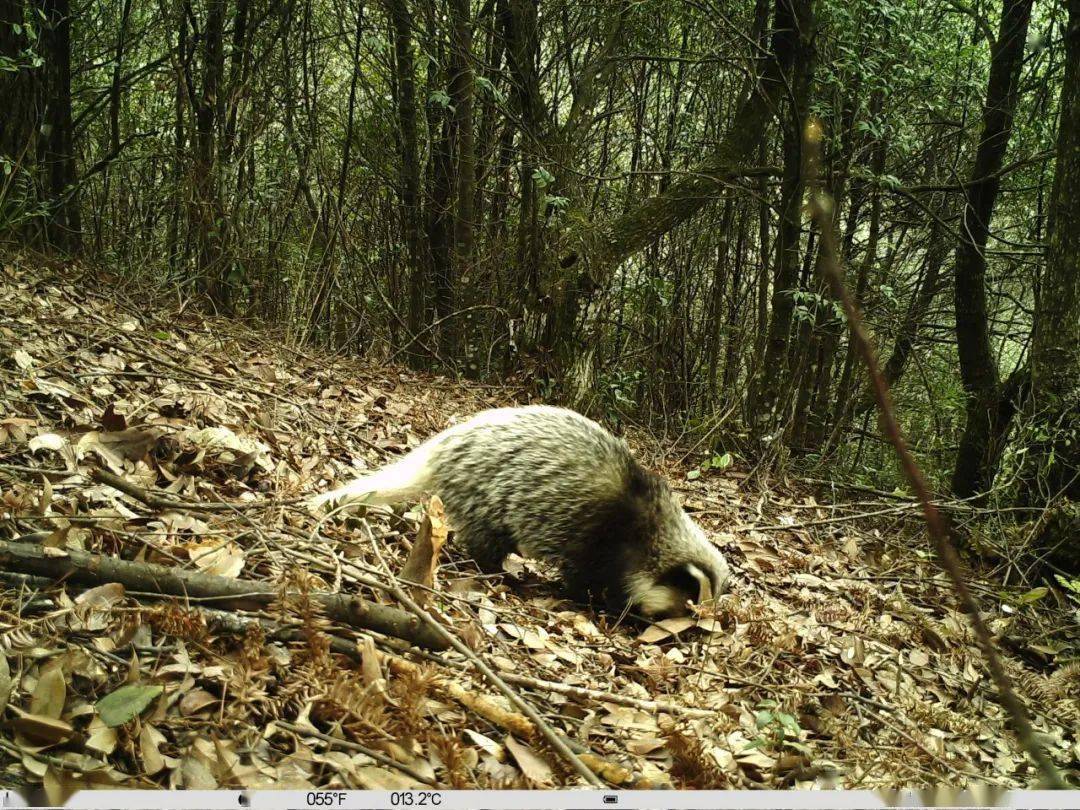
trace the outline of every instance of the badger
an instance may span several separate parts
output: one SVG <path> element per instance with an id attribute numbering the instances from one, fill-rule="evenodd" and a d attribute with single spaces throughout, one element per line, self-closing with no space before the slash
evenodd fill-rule
<path id="1" fill-rule="evenodd" d="M 688 614 L 688 601 L 703 602 L 724 591 L 730 574 L 725 559 L 678 503 L 667 482 L 635 461 L 626 443 L 587 417 L 566 408 L 534 405 L 486 410 L 432 437 L 398 461 L 311 500 L 314 510 L 351 504 L 378 505 L 417 501 L 427 493 L 440 497 L 456 539 L 484 572 L 498 572 L 510 551 L 550 561 L 558 568 L 567 597 L 615 612 L 630 612 L 652 620 Z"/>

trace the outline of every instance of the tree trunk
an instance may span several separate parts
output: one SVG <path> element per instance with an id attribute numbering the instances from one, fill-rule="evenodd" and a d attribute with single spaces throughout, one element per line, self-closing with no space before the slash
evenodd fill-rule
<path id="1" fill-rule="evenodd" d="M 43 170 L 43 187 L 48 211 L 45 222 L 44 239 L 46 245 L 69 255 L 78 253 L 81 247 L 81 222 L 78 201 L 71 110 L 71 14 L 68 0 L 44 0 L 41 7 L 44 17 L 42 29 L 42 46 L 44 65 L 44 136 L 38 143 L 40 164 Z"/>
<path id="2" fill-rule="evenodd" d="M 777 103 L 788 92 L 787 80 L 800 30 L 808 38 L 813 18 L 810 0 L 777 0 L 774 13 L 773 53 L 766 65 L 759 87 L 750 91 L 740 105 L 726 134 L 711 157 L 669 185 L 665 191 L 646 200 L 616 219 L 587 228 L 570 239 L 578 248 L 565 253 L 559 261 L 561 276 L 560 288 L 553 291 L 556 322 L 562 325 L 554 350 L 560 367 L 569 367 L 575 352 L 572 331 L 564 326 L 574 322 L 585 294 L 607 282 L 621 262 L 655 242 L 678 225 L 694 217 L 723 191 L 728 180 L 746 175 L 747 163 L 760 144 Z"/>
<path id="3" fill-rule="evenodd" d="M 398 122 L 397 140 L 401 158 L 400 185 L 401 212 L 408 263 L 409 282 L 408 329 L 412 338 L 425 328 L 427 310 L 426 299 L 429 284 L 427 256 L 421 248 L 420 183 L 415 76 L 415 62 L 413 52 L 413 20 L 404 0 L 386 0 L 393 31 L 394 49 L 394 98 L 396 103 Z M 413 342 L 409 352 L 410 361 L 415 366 L 419 365 L 423 356 L 419 342 Z"/>
<path id="4" fill-rule="evenodd" d="M 0 94 L 4 107 L 0 120 L 0 159 L 12 169 L 0 175 L 0 223 L 4 225 L 0 238 L 22 239 L 26 231 L 26 218 L 35 207 L 36 194 L 32 180 L 36 151 L 36 101 L 41 70 L 27 59 L 25 54 L 29 49 L 25 28 L 15 29 L 25 23 L 26 6 L 24 0 L 0 0 L 0 60 L 17 67 L 10 70 L 0 70 Z"/>
<path id="5" fill-rule="evenodd" d="M 777 423 L 782 395 L 790 380 L 786 358 L 789 352 L 789 338 L 798 282 L 803 196 L 802 141 L 813 70 L 812 13 L 809 3 L 794 5 L 791 0 L 778 0 L 774 49 L 777 60 L 791 66 L 782 73 L 791 87 L 790 104 L 782 121 L 784 157 L 779 231 L 776 247 L 777 263 L 771 299 L 771 313 L 763 360 L 753 384 L 755 407 L 752 412 L 759 427 L 764 431 Z M 781 25 L 781 10 L 787 17 Z"/>
<path id="6" fill-rule="evenodd" d="M 965 427 L 958 451 L 952 479 L 952 491 L 959 497 L 968 497 L 989 491 L 997 470 L 1001 438 L 1008 425 L 1000 421 L 1002 389 L 995 357 L 990 343 L 985 251 L 1000 183 L 999 174 L 1011 135 L 1032 0 L 1005 0 L 997 39 L 992 49 L 990 71 L 980 137 L 967 191 L 960 242 L 956 250 L 955 316 L 961 378 L 967 398 Z"/>
<path id="7" fill-rule="evenodd" d="M 195 119 L 195 195 L 192 226 L 197 244 L 196 267 L 197 285 L 207 296 L 211 304 L 222 313 L 232 312 L 233 300 L 224 245 L 226 225 L 220 195 L 218 148 L 219 109 L 223 103 L 221 96 L 224 67 L 223 34 L 226 0 L 208 0 L 208 8 L 201 42 L 202 82 L 201 92 L 193 96 Z"/>
<path id="8" fill-rule="evenodd" d="M 454 306 L 455 288 L 454 268 L 452 258 L 453 224 L 452 220 L 453 190 L 453 163 L 450 114 L 445 103 L 432 97 L 427 106 L 427 113 L 430 149 L 427 193 L 426 232 L 431 258 L 435 321 L 440 323 L 437 334 L 440 345 L 446 349 L 444 327 L 449 328 L 447 320 L 451 318 Z M 438 53 L 438 58 L 428 61 L 428 87 L 433 90 L 444 86 L 445 75 L 440 68 L 445 54 L 441 43 L 431 45 L 432 51 Z"/>
<path id="9" fill-rule="evenodd" d="M 455 167 L 455 204 L 453 226 L 454 248 L 453 252 L 454 278 L 463 282 L 468 281 L 473 257 L 474 224 L 474 202 L 476 187 L 473 110 L 474 80 L 472 65 L 472 45 L 473 33 L 470 0 L 450 0 L 451 32 L 450 63 L 450 95 L 453 106 L 453 132 Z M 440 347 L 446 358 L 455 359 L 459 356 L 462 327 L 457 318 L 451 318 L 440 327 Z"/>
<path id="10" fill-rule="evenodd" d="M 1034 335 L 1031 356 L 1031 401 L 1038 439 L 1028 452 L 1024 499 L 1031 504 L 1046 504 L 1062 496 L 1080 504 L 1080 194 L 1076 193 L 1080 185 L 1080 0 L 1067 0 L 1068 20 L 1065 41 L 1065 73 L 1061 93 L 1056 169 L 1051 196 L 1046 268 L 1042 278 L 1034 319 Z M 1080 552 L 1073 550 L 1073 561 L 1080 560 Z"/>

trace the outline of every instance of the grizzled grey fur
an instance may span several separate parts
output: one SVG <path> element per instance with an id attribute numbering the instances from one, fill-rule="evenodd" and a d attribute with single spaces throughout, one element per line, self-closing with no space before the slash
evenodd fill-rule
<path id="1" fill-rule="evenodd" d="M 458 541 L 484 570 L 497 571 L 506 555 L 514 551 L 555 562 L 569 595 L 581 601 L 597 601 L 616 612 L 628 607 L 651 618 L 686 613 L 685 603 L 721 593 L 729 576 L 726 561 L 683 510 L 665 481 L 636 462 L 625 443 L 594 422 L 568 409 L 541 406 L 487 410 L 433 437 L 401 460 L 317 499 L 317 503 L 390 503 L 435 494 L 441 498 Z"/>

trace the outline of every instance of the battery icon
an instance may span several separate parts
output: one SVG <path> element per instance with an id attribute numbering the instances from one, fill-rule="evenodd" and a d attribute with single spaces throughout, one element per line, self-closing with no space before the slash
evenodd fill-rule
<path id="1" fill-rule="evenodd" d="M 605 795 L 602 800 L 605 805 L 616 805 L 618 802 L 618 795 Z"/>

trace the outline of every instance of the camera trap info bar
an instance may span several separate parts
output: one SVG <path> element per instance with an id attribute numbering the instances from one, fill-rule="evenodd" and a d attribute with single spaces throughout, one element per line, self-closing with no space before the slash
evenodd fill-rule
<path id="1" fill-rule="evenodd" d="M 886 791 L 804 790 L 780 791 L 597 791 L 588 790 L 542 791 L 403 790 L 399 791 L 272 790 L 160 791 L 80 791 L 67 798 L 62 807 L 92 810 L 147 810 L 231 810 L 236 807 L 257 810 L 305 810 L 309 808 L 338 808 L 342 810 L 394 810 L 418 808 L 426 810 L 593 810 L 716 810 L 723 808 L 796 810 L 826 808 L 856 810 L 898 807 L 1004 807 L 1055 810 L 1059 808 L 1080 808 L 1080 791 L 1002 791 L 989 786 L 967 791 L 948 788 Z M 21 791 L 0 789 L 0 808 L 53 807 L 44 790 Z"/>

